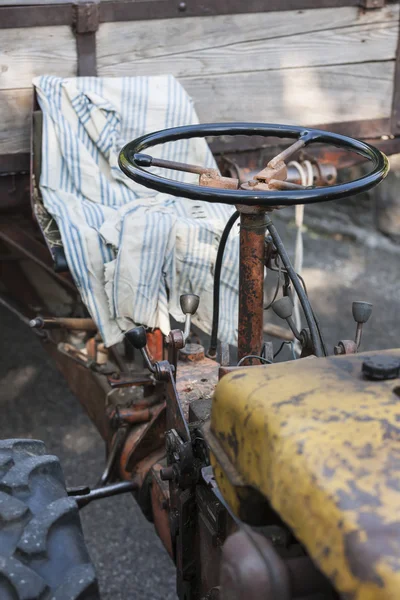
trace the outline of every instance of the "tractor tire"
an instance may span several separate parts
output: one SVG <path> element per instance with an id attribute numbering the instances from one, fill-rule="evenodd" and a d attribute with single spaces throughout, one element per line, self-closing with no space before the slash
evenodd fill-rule
<path id="1" fill-rule="evenodd" d="M 64 478 L 58 457 L 46 454 L 44 442 L 33 440 L 0 440 L 0 600 L 100 600 L 95 571 L 86 548 L 76 502 L 67 496 Z"/>

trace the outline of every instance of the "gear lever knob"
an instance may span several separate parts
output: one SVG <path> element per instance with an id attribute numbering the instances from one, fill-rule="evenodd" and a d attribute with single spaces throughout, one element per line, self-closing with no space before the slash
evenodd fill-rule
<path id="1" fill-rule="evenodd" d="M 286 320 L 292 316 L 293 310 L 293 304 L 291 300 L 288 296 L 284 296 L 277 300 L 272 304 L 272 308 L 276 315 L 282 319 Z"/>
<path id="2" fill-rule="evenodd" d="M 130 343 L 135 349 L 140 350 L 146 347 L 147 342 L 147 338 L 145 329 L 143 326 L 139 326 L 132 329 L 126 332 L 125 336 Z"/>
<path id="3" fill-rule="evenodd" d="M 196 312 L 198 308 L 200 299 L 199 296 L 192 294 L 185 294 L 180 296 L 180 304 L 182 311 L 185 315 L 185 324 L 184 331 L 183 335 L 185 344 L 190 334 L 191 322 L 191 318 Z"/>
<path id="4" fill-rule="evenodd" d="M 288 296 L 284 296 L 277 300 L 272 304 L 272 308 L 276 315 L 281 318 L 287 321 L 288 324 L 294 335 L 297 339 L 301 341 L 301 337 L 299 331 L 298 331 L 292 318 L 293 308 L 293 304 L 291 298 Z"/>
<path id="5" fill-rule="evenodd" d="M 188 315 L 186 314 L 194 315 L 198 309 L 200 297 L 194 294 L 185 294 L 180 296 L 180 304 L 183 314 Z"/>
<path id="6" fill-rule="evenodd" d="M 142 356 L 147 367 L 152 373 L 155 373 L 155 367 L 151 361 L 146 349 L 147 341 L 146 329 L 142 326 L 138 326 L 126 332 L 125 335 L 126 338 L 133 347 L 141 352 Z"/>
<path id="7" fill-rule="evenodd" d="M 352 303 L 352 311 L 353 317 L 356 323 L 361 323 L 363 324 L 367 322 L 371 316 L 373 305 L 370 303 L 362 301 L 356 301 Z"/>

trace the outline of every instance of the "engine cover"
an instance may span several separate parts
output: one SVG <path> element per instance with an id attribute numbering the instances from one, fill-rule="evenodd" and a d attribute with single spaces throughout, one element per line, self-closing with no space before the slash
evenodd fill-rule
<path id="1" fill-rule="evenodd" d="M 222 378 L 215 391 L 208 439 L 214 472 L 220 490 L 226 501 L 240 518 L 262 524 L 266 506 L 271 506 L 304 545 L 314 561 L 329 578 L 339 592 L 356 600 L 392 600 L 399 597 L 400 574 L 400 382 L 397 376 L 400 366 L 400 349 L 318 359 L 306 359 L 266 366 L 241 368 Z"/>

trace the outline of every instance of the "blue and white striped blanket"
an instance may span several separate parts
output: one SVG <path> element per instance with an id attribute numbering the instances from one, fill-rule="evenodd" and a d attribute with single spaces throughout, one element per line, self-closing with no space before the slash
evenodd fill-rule
<path id="1" fill-rule="evenodd" d="M 79 291 L 107 346 L 121 341 L 123 331 L 139 323 L 152 327 L 160 327 L 165 334 L 170 330 L 169 315 L 182 322 L 183 318 L 179 305 L 179 296 L 183 293 L 197 293 L 201 298 L 199 310 L 194 322 L 206 332 L 211 332 L 213 272 L 219 239 L 225 224 L 232 212 L 231 207 L 177 198 L 149 190 L 130 180 L 120 170 L 117 163 L 119 151 L 125 143 L 148 132 L 198 122 L 192 101 L 178 82 L 171 76 L 120 78 L 80 78 L 62 79 L 43 75 L 34 81 L 43 115 L 42 168 L 40 186 L 45 207 L 58 223 L 69 267 Z M 235 344 L 237 333 L 238 232 L 231 234 L 225 253 L 221 282 L 220 339 Z M 205 140 L 196 139 L 166 144 L 151 151 L 153 155 L 168 159 L 214 167 L 214 160 Z M 196 175 L 165 171 L 164 175 L 184 181 L 195 181 Z"/>

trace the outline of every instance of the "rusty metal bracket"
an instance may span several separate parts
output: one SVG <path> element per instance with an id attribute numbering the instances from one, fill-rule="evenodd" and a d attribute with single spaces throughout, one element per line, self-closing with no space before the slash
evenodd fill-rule
<path id="1" fill-rule="evenodd" d="M 98 2 L 92 2 L 78 3 L 73 5 L 73 22 L 72 27 L 76 37 L 77 53 L 78 60 L 77 71 L 78 76 L 97 76 L 96 43 L 96 32 L 99 26 L 99 7 Z"/>

